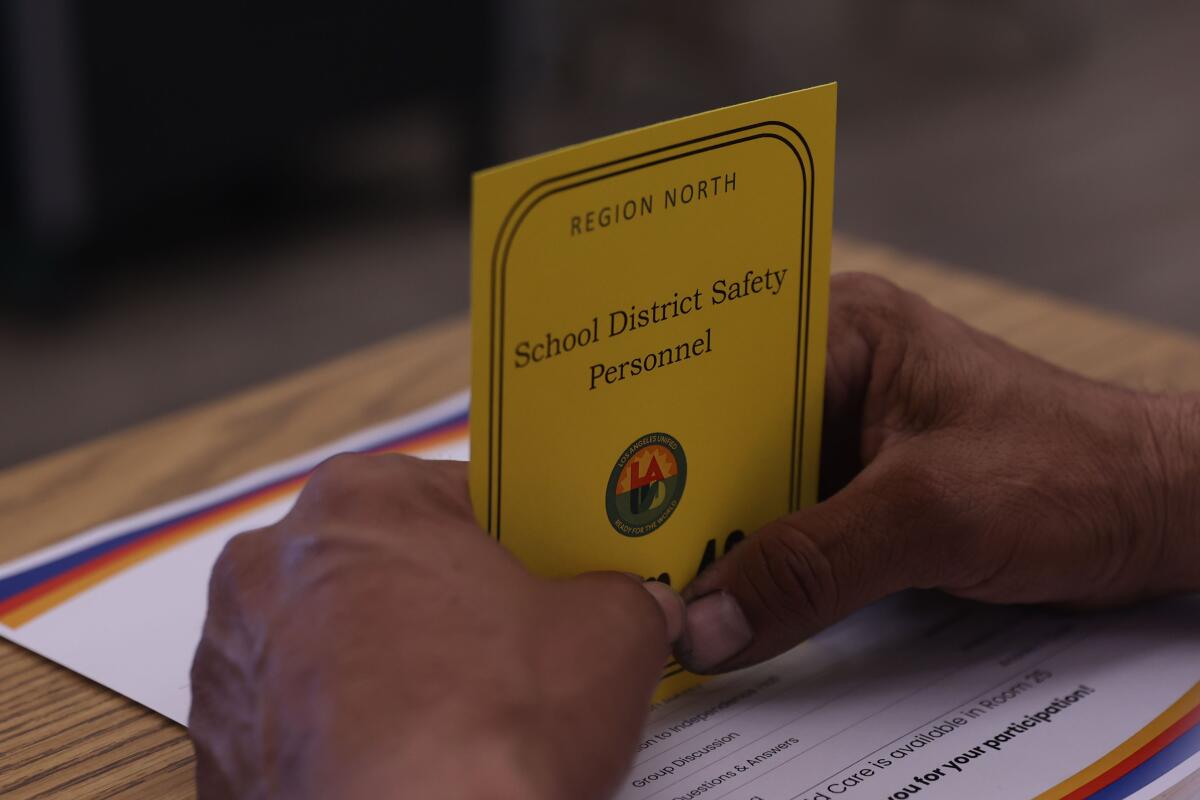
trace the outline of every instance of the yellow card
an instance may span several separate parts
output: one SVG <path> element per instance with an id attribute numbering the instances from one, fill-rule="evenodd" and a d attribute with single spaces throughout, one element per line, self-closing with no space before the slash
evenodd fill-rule
<path id="1" fill-rule="evenodd" d="M 537 574 L 563 577 L 593 570 L 621 570 L 663 580 L 680 590 L 709 562 L 764 523 L 816 499 L 827 327 L 837 86 L 826 85 L 705 113 L 609 137 L 477 173 L 473 180 L 471 490 L 478 521 Z M 659 691 L 662 697 L 687 686 L 691 677 L 672 667 Z"/>

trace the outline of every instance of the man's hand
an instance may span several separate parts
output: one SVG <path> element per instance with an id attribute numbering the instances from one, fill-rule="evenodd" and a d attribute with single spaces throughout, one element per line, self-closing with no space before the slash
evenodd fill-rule
<path id="1" fill-rule="evenodd" d="M 557 583 L 532 577 L 476 525 L 470 512 L 464 464 L 423 462 L 400 456 L 341 456 L 317 468 L 291 513 L 277 525 L 232 539 L 219 559 L 210 584 L 209 612 L 192 670 L 193 703 L 189 726 L 196 748 L 200 798 L 387 798 L 391 797 L 596 798 L 605 797 L 628 764 L 654 687 L 683 623 L 683 602 L 667 588 L 618 574 L 595 574 Z"/>
<path id="2" fill-rule="evenodd" d="M 866 603 L 906 587 L 939 588 L 959 596 L 993 602 L 1107 604 L 1151 594 L 1200 588 L 1200 403 L 1194 398 L 1152 396 L 1094 382 L 1063 371 L 977 331 L 884 280 L 848 274 L 833 280 L 822 470 L 824 501 L 767 525 L 696 579 L 683 593 L 689 603 L 686 633 L 676 649 L 681 661 L 696 671 L 722 671 L 754 663 L 779 653 Z"/>

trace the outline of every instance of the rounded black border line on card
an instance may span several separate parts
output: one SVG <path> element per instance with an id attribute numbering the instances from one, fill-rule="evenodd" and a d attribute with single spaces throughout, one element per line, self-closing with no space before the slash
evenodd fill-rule
<path id="1" fill-rule="evenodd" d="M 808 348 L 812 270 L 812 234 L 815 199 L 815 164 L 807 140 L 795 127 L 781 121 L 768 120 L 657 148 L 544 179 L 534 184 L 517 199 L 504 217 L 494 243 L 491 262 L 489 320 L 492 345 L 489 352 L 488 403 L 487 530 L 500 540 L 500 483 L 497 465 L 502 450 L 502 425 L 496 425 L 496 418 L 502 415 L 505 292 L 508 254 L 515 236 L 526 216 L 544 199 L 567 190 L 683 158 L 759 139 L 774 139 L 784 144 L 796 158 L 802 173 L 802 196 L 800 256 L 804 285 L 801 300 L 803 321 L 797 327 L 797 339 L 792 441 L 793 453 L 790 481 L 790 507 L 797 508 L 800 489 L 807 396 Z M 795 136 L 807 155 L 807 163 L 793 143 L 776 133 L 759 133 L 626 167 L 547 190 L 536 197 L 516 217 L 518 209 L 537 191 L 557 182 L 720 138 L 772 126 L 781 128 Z"/>

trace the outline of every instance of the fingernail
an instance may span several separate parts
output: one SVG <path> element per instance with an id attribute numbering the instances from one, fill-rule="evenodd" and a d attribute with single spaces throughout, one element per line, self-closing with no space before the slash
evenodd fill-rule
<path id="1" fill-rule="evenodd" d="M 720 577 L 710 566 L 694 578 L 681 592 L 683 598 L 688 604 L 715 591 L 719 583 Z"/>
<path id="2" fill-rule="evenodd" d="M 679 639 L 683 631 L 686 611 L 683 599 L 675 591 L 665 584 L 657 580 L 651 580 L 640 583 L 643 587 L 655 600 L 659 605 L 666 621 L 668 642 L 674 643 Z"/>
<path id="3" fill-rule="evenodd" d="M 745 649 L 751 642 L 753 634 L 750 624 L 735 598 L 729 592 L 719 591 L 701 597 L 687 605 L 683 636 L 676 653 L 678 659 L 689 671 L 701 673 L 712 671 Z"/>

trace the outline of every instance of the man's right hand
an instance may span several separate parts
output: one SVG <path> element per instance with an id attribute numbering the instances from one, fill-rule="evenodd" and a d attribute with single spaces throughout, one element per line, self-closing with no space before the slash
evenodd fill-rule
<path id="1" fill-rule="evenodd" d="M 955 595 L 991 602 L 1109 604 L 1147 595 L 1200 588 L 1200 399 L 1137 393 L 1070 374 L 976 330 L 884 280 L 864 275 L 843 275 L 833 279 L 822 469 L 822 502 L 770 523 L 700 575 L 683 594 L 689 602 L 686 634 L 676 653 L 694 671 L 715 672 L 746 666 L 779 653 L 854 610 L 882 596 L 909 587 L 939 588 Z"/>

